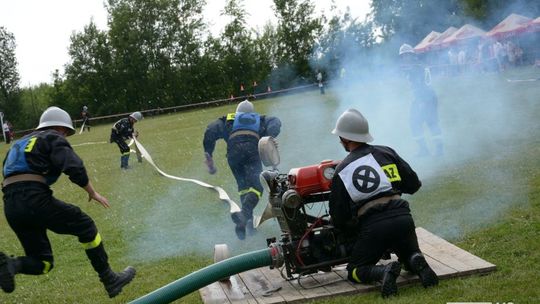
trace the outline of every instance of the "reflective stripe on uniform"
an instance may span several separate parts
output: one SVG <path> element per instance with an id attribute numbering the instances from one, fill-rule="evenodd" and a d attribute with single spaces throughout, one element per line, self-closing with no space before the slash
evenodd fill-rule
<path id="1" fill-rule="evenodd" d="M 51 269 L 51 263 L 47 261 L 42 261 L 43 265 L 44 263 L 43 274 L 44 274 L 48 273 Z"/>
<path id="2" fill-rule="evenodd" d="M 260 200 L 262 193 L 256 189 L 252 187 L 250 187 L 250 188 L 239 191 L 239 195 L 241 196 L 247 194 L 251 192 L 255 193 Z"/>
<path id="3" fill-rule="evenodd" d="M 83 248 L 86 250 L 92 249 L 98 247 L 101 243 L 101 237 L 99 233 L 97 233 L 95 238 L 93 241 L 86 243 L 82 243 Z"/>
<path id="4" fill-rule="evenodd" d="M 351 276 L 353 279 L 355 281 L 359 283 L 361 283 L 360 279 L 358 277 L 356 272 L 357 270 L 357 268 L 354 268 L 352 272 Z"/>
<path id="5" fill-rule="evenodd" d="M 234 120 L 236 115 L 236 113 L 229 113 L 228 115 L 227 113 L 226 120 Z"/>
<path id="6" fill-rule="evenodd" d="M 130 155 L 131 152 L 129 151 L 121 154 L 125 156 L 126 155 Z"/>

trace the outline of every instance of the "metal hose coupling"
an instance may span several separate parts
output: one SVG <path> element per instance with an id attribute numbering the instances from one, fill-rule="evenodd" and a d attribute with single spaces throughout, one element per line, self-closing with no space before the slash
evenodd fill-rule
<path id="1" fill-rule="evenodd" d="M 274 243 L 269 244 L 271 258 L 272 260 L 272 264 L 270 265 L 270 269 L 278 268 L 284 265 L 284 255 L 282 245 L 274 242 Z"/>

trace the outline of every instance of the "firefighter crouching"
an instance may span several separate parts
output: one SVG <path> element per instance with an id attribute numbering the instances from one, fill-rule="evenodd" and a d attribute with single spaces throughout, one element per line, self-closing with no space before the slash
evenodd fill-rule
<path id="1" fill-rule="evenodd" d="M 255 233 L 253 226 L 253 211 L 262 195 L 263 189 L 258 178 L 263 169 L 258 151 L 258 142 L 261 137 L 268 136 L 277 137 L 280 132 L 281 121 L 276 117 L 261 115 L 255 112 L 253 104 L 246 100 L 239 103 L 235 112 L 222 117 L 209 124 L 204 135 L 203 144 L 207 166 L 210 174 L 216 174 L 216 169 L 212 157 L 215 147 L 216 141 L 222 138 L 227 144 L 227 161 L 236 180 L 241 201 L 241 212 L 236 212 L 231 215 L 233 221 L 236 225 L 235 230 L 237 237 L 241 240 L 245 238 L 246 228 L 249 234 Z"/>
<path id="2" fill-rule="evenodd" d="M 93 267 L 111 298 L 120 293 L 123 287 L 131 281 L 135 275 L 135 269 L 130 266 L 120 273 L 113 272 L 109 266 L 108 259 L 101 237 L 93 220 L 77 206 L 66 203 L 54 197 L 50 187 L 64 172 L 71 181 L 84 189 L 89 194 L 89 200 L 94 199 L 105 208 L 109 208 L 109 202 L 93 188 L 82 161 L 74 151 L 65 137 L 75 133 L 69 113 L 57 107 L 50 107 L 43 112 L 36 130 L 17 141 L 10 149 L 4 161 L 2 190 L 4 194 L 4 211 L 8 223 L 17 236 L 27 256 L 9 257 L 0 251 L 0 288 L 9 294 L 15 290 L 15 274 L 39 275 L 48 273 L 55 266 L 50 242 L 46 231 L 77 236 Z"/>
<path id="3" fill-rule="evenodd" d="M 390 147 L 366 144 L 372 141 L 367 120 L 356 109 L 349 109 L 340 116 L 332 133 L 339 136 L 341 144 L 349 154 L 337 167 L 332 182 L 329 206 L 331 218 L 336 228 L 345 231 L 351 231 L 356 234 L 356 239 L 347 268 L 349 280 L 356 283 L 382 282 L 381 292 L 383 297 L 397 294 L 396 280 L 400 273 L 402 262 L 406 268 L 419 276 L 424 287 L 438 285 L 438 277 L 428 265 L 419 248 L 413 219 L 411 215 L 408 202 L 399 196 L 403 193 L 414 194 L 422 185 L 416 174 L 409 165 Z M 395 252 L 400 262 L 392 262 L 384 266 L 375 265 L 388 250 Z"/>
<path id="4" fill-rule="evenodd" d="M 111 130 L 110 143 L 114 142 L 118 145 L 121 155 L 121 169 L 128 169 L 129 167 L 130 148 L 125 141 L 128 139 L 138 136 L 138 132 L 134 130 L 134 124 L 139 121 L 143 119 L 143 115 L 139 111 L 134 112 L 127 117 L 121 119 L 114 124 Z M 140 162 L 143 160 L 139 159 L 137 160 Z"/>

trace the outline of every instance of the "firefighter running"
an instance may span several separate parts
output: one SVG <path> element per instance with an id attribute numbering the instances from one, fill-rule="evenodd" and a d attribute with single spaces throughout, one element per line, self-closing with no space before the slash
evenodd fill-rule
<path id="1" fill-rule="evenodd" d="M 281 121 L 276 117 L 261 115 L 255 112 L 251 101 L 245 100 L 238 104 L 236 111 L 220 118 L 209 124 L 205 132 L 203 142 L 207 167 L 210 174 L 215 174 L 217 170 L 214 164 L 212 156 L 215 148 L 216 141 L 222 138 L 227 144 L 227 161 L 236 180 L 241 201 L 241 212 L 236 212 L 231 215 L 233 221 L 236 225 L 235 230 L 237 237 L 241 240 L 245 239 L 246 231 L 250 234 L 254 234 L 253 221 L 253 211 L 262 195 L 263 189 L 258 177 L 262 170 L 262 165 L 258 150 L 258 142 L 261 137 L 268 136 L 277 137 L 281 128 Z"/>
<path id="2" fill-rule="evenodd" d="M 106 208 L 110 207 L 107 199 L 94 190 L 82 161 L 65 138 L 75 133 L 69 113 L 57 107 L 50 107 L 42 113 L 37 130 L 17 141 L 10 149 L 4 161 L 2 190 L 4 194 L 4 210 L 8 224 L 16 234 L 27 256 L 9 257 L 0 251 L 0 286 L 4 292 L 10 293 L 15 290 L 15 274 L 40 275 L 45 274 L 52 270 L 54 261 L 51 245 L 46 231 L 77 236 L 88 258 L 110 297 L 114 297 L 135 277 L 135 269 L 130 266 L 118 273 L 112 271 L 101 237 L 93 220 L 77 206 L 66 203 L 54 197 L 50 186 L 55 183 L 62 173 L 68 175 L 71 181 L 84 189 L 89 194 L 89 201 L 93 199 Z"/>
<path id="3" fill-rule="evenodd" d="M 129 167 L 130 148 L 125 141 L 128 139 L 138 136 L 138 132 L 134 130 L 134 124 L 144 118 L 141 113 L 137 111 L 138 112 L 134 112 L 127 117 L 121 119 L 114 124 L 111 130 L 110 143 L 114 142 L 118 145 L 121 155 L 120 162 L 121 160 L 121 169 L 128 169 Z M 142 159 L 138 159 L 139 162 L 142 162 Z"/>
<path id="4" fill-rule="evenodd" d="M 381 290 L 383 298 L 397 294 L 396 280 L 400 273 L 402 261 L 406 268 L 419 276 L 424 287 L 438 285 L 438 278 L 428 264 L 420 251 L 415 230 L 415 225 L 409 209 L 409 203 L 401 198 L 401 193 L 414 194 L 422 185 L 416 174 L 409 165 L 390 147 L 366 144 L 372 141 L 367 120 L 356 109 L 349 109 L 340 116 L 332 133 L 339 136 L 341 144 L 349 154 L 336 168 L 332 181 L 329 205 L 331 218 L 336 228 L 345 232 L 349 231 L 357 237 L 347 267 L 349 280 L 356 283 L 382 282 Z M 384 266 L 376 264 L 388 250 L 395 252 L 401 262 L 392 262 Z"/>

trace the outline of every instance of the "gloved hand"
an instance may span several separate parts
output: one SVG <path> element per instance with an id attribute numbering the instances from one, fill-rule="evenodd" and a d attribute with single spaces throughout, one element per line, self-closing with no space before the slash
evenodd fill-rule
<path id="1" fill-rule="evenodd" d="M 212 156 L 207 152 L 205 152 L 205 164 L 206 164 L 208 168 L 208 172 L 213 175 L 214 174 L 218 171 L 217 170 L 215 166 L 214 167 L 214 162 Z"/>

